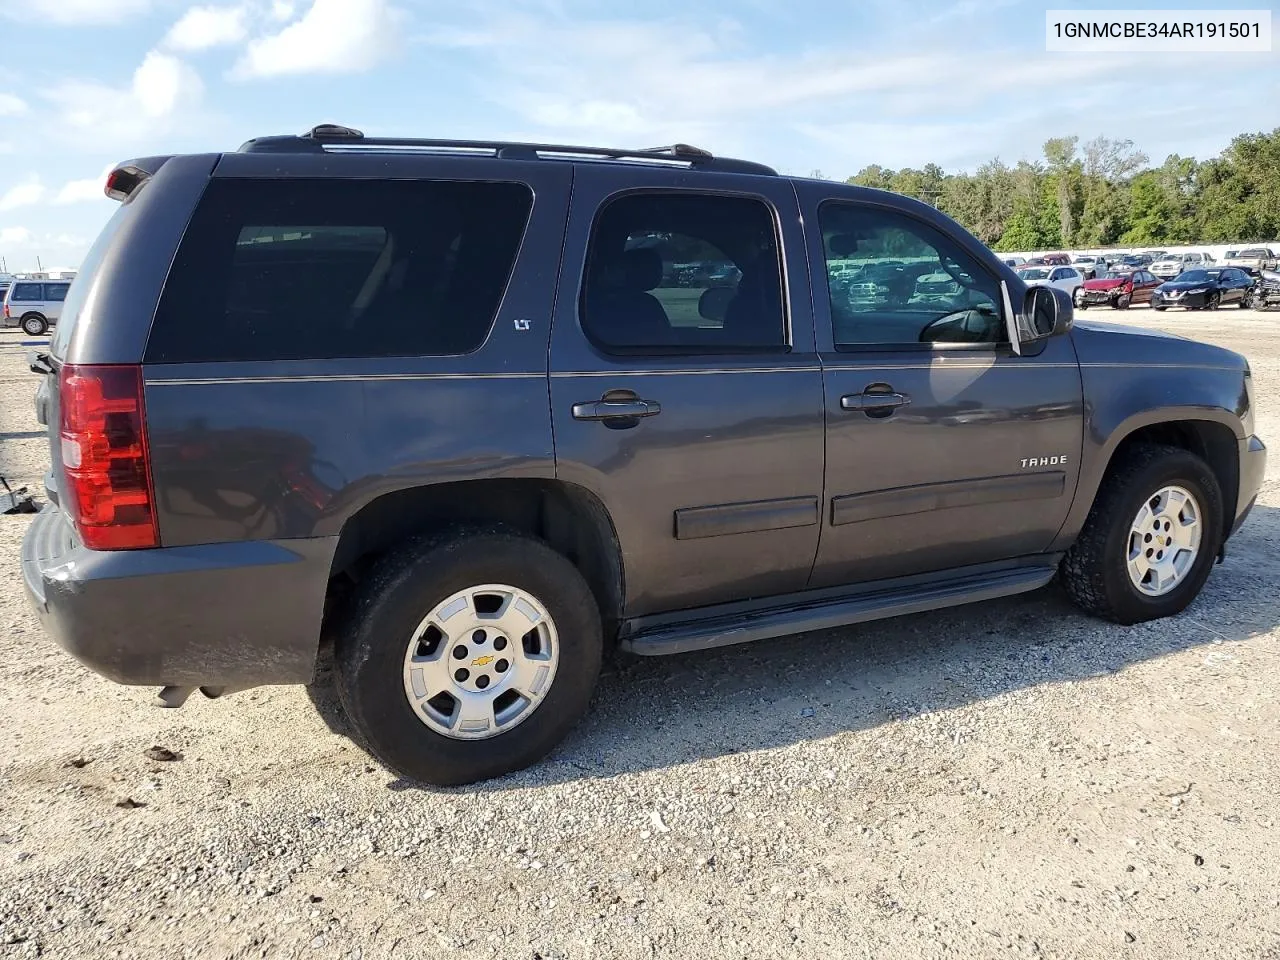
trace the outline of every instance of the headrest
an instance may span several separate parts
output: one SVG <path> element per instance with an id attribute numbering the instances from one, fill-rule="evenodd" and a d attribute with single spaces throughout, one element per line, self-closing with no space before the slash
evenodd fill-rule
<path id="1" fill-rule="evenodd" d="M 632 292 L 645 292 L 659 286 L 663 278 L 663 260 L 656 250 L 646 248 L 627 250 L 609 264 L 617 286 Z"/>
<path id="2" fill-rule="evenodd" d="M 707 288 L 700 297 L 698 308 L 700 316 L 708 320 L 723 323 L 730 303 L 736 294 L 734 288 L 725 286 Z"/>

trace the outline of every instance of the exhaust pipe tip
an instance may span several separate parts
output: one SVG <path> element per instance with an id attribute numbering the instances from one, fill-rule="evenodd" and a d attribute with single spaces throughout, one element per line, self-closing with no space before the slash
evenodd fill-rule
<path id="1" fill-rule="evenodd" d="M 157 693 L 156 704 L 163 708 L 179 708 L 183 706 L 190 695 L 195 691 L 196 687 L 186 686 L 165 686 Z"/>

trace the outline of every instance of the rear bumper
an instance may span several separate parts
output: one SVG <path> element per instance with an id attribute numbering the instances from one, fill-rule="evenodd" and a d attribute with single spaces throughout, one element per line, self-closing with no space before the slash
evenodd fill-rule
<path id="1" fill-rule="evenodd" d="M 49 505 L 34 520 L 23 541 L 22 564 L 27 593 L 45 629 L 65 651 L 93 670 L 118 683 L 134 685 L 225 686 L 306 683 L 313 679 L 326 589 L 336 537 L 230 543 L 148 550 L 101 552 L 88 550 L 77 540 L 63 512 Z"/>
<path id="2" fill-rule="evenodd" d="M 1264 479 L 1267 453 L 1266 447 L 1257 436 L 1251 436 L 1240 441 L 1240 482 L 1234 520 L 1228 536 L 1235 534 L 1247 518 L 1255 503 Z"/>

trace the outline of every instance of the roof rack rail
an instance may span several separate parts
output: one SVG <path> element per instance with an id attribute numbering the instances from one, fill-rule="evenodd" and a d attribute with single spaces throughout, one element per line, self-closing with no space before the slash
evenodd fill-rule
<path id="1" fill-rule="evenodd" d="M 251 139 L 240 146 L 239 152 L 303 153 L 396 151 L 486 155 L 504 159 L 538 160 L 544 159 L 626 160 L 681 164 L 691 169 L 776 176 L 778 171 L 766 165 L 750 161 L 715 156 L 706 150 L 684 143 L 640 149 L 603 148 L 574 145 L 477 140 L 398 138 L 370 138 L 357 129 L 336 124 L 321 124 L 299 136 L 270 136 Z"/>

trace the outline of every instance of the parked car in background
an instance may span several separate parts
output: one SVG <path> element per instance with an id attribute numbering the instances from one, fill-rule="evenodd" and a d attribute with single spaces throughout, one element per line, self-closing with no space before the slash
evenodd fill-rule
<path id="1" fill-rule="evenodd" d="M 1084 282 L 1074 297 L 1076 308 L 1083 310 L 1096 305 L 1108 304 L 1115 309 L 1127 309 L 1131 304 L 1149 302 L 1153 291 L 1162 283 L 1157 277 L 1144 269 L 1121 269 L 1117 268 L 1106 272 L 1100 276 Z"/>
<path id="2" fill-rule="evenodd" d="M 1276 253 L 1269 247 L 1250 247 L 1235 251 L 1229 251 L 1227 255 L 1222 262 L 1221 266 L 1237 267 L 1245 270 L 1252 274 L 1256 274 L 1263 270 L 1276 271 L 1279 266 Z"/>
<path id="3" fill-rule="evenodd" d="M 1006 265 L 1012 268 L 1016 268 L 1026 263 L 1026 258 L 1018 256 L 1003 258 L 1002 262 Z"/>
<path id="4" fill-rule="evenodd" d="M 1148 263 L 1153 263 L 1170 255 L 1169 252 L 1164 250 L 1146 250 L 1137 255 L 1148 258 Z"/>
<path id="5" fill-rule="evenodd" d="M 1105 262 L 1101 258 L 1090 255 L 1082 255 L 1074 258 L 1072 264 L 1081 274 L 1086 279 L 1092 279 L 1100 269 L 1105 269 Z"/>
<path id="6" fill-rule="evenodd" d="M 1245 305 L 1246 309 L 1261 310 L 1280 306 L 1280 272 L 1268 270 L 1262 270 L 1253 280 L 1253 285 L 1245 297 Z"/>
<path id="7" fill-rule="evenodd" d="M 67 280 L 19 281 L 12 283 L 5 295 L 1 322 L 4 327 L 20 326 L 27 335 L 37 336 L 44 334 L 59 318 L 71 281 Z"/>
<path id="8" fill-rule="evenodd" d="M 1029 286 L 1052 286 L 1063 290 L 1072 296 L 1084 282 L 1084 278 L 1074 266 L 1056 266 L 1046 265 L 1019 268 L 1016 273 Z"/>
<path id="9" fill-rule="evenodd" d="M 1200 268 L 1206 268 L 1214 263 L 1213 258 L 1208 254 L 1195 252 L 1180 254 L 1170 254 L 1158 260 L 1151 265 L 1150 271 L 1163 279 L 1172 279 L 1185 270 Z"/>
<path id="10" fill-rule="evenodd" d="M 1243 308 L 1247 306 L 1246 299 L 1254 284 L 1250 275 L 1238 266 L 1206 269 L 1191 269 L 1184 271 L 1173 280 L 1163 283 L 1152 292 L 1151 305 L 1156 310 L 1162 311 L 1170 307 L 1183 307 L 1187 309 L 1216 309 L 1220 306 L 1234 303 Z"/>
<path id="11" fill-rule="evenodd" d="M 1065 253 L 1051 253 L 1043 256 L 1044 263 L 1055 265 L 1070 265 L 1071 259 L 1069 255 Z"/>

